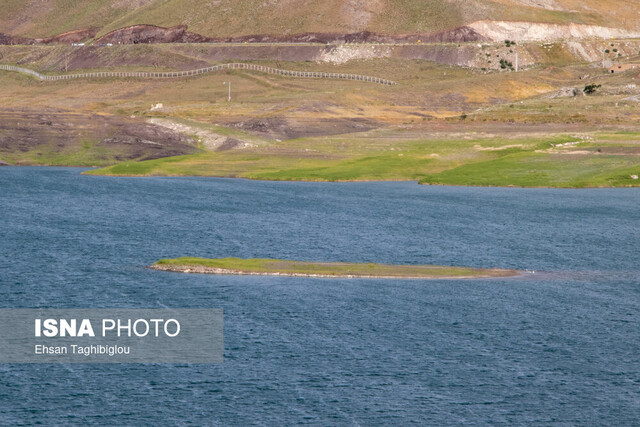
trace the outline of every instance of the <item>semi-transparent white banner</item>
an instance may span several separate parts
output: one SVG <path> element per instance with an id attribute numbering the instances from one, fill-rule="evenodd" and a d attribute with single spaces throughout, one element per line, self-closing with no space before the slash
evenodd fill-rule
<path id="1" fill-rule="evenodd" d="M 0 309 L 0 363 L 221 363 L 223 359 L 223 311 L 219 309 Z"/>

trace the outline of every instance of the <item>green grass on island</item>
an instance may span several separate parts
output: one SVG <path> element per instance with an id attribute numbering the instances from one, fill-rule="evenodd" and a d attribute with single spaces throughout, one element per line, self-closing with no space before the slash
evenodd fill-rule
<path id="1" fill-rule="evenodd" d="M 505 277 L 517 275 L 518 271 L 499 269 L 483 269 L 463 267 L 423 265 L 389 265 L 370 263 L 314 262 L 281 260 L 273 259 L 251 259 L 229 258 L 210 259 L 189 257 L 184 257 L 173 259 L 163 259 L 153 264 L 151 268 L 168 271 L 192 273 L 215 274 L 288 275 L 292 276 L 349 277 L 409 278 L 466 278 Z"/>

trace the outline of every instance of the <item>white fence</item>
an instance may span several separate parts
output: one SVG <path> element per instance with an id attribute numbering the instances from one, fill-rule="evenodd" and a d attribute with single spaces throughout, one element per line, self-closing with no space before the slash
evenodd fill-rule
<path id="1" fill-rule="evenodd" d="M 106 78 L 110 77 L 123 78 L 129 77 L 140 78 L 175 78 L 193 76 L 223 70 L 236 69 L 249 70 L 289 77 L 304 78 L 354 80 L 374 83 L 386 85 L 394 85 L 398 84 L 392 81 L 376 77 L 352 74 L 315 72 L 308 72 L 284 70 L 254 64 L 238 63 L 230 63 L 193 70 L 169 72 L 130 72 L 110 71 L 74 74 L 45 75 L 29 69 L 25 68 L 8 65 L 0 65 L 0 69 L 10 71 L 14 71 L 32 75 L 42 80 L 51 81 L 84 78 Z"/>

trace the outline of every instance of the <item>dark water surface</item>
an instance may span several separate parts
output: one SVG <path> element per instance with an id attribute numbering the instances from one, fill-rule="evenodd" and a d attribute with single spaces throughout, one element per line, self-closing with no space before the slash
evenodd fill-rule
<path id="1" fill-rule="evenodd" d="M 215 365 L 0 365 L 0 424 L 201 425 L 287 425 L 301 423 L 328 425 L 432 425 L 500 423 L 529 424 L 637 425 L 640 420 L 640 189 L 571 190 L 427 187 L 409 183 L 287 183 L 195 178 L 116 178 L 81 176 L 78 169 L 0 168 L 0 307 L 67 307 L 224 308 L 225 318 L 225 363 Z M 390 280 L 332 280 L 293 278 L 186 275 L 153 271 L 143 268 L 160 258 L 186 255 L 209 257 L 268 257 L 306 260 L 458 265 L 536 270 L 536 274 L 512 279 L 452 281 Z"/>

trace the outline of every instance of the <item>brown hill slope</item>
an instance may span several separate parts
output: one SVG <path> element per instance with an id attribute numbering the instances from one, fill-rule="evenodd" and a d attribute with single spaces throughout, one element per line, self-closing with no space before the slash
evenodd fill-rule
<path id="1" fill-rule="evenodd" d="M 625 0 L 591 0 L 587 2 L 575 0 L 316 0 L 220 0 L 118 0 L 111 2 L 96 0 L 13 0 L 0 7 L 0 32 L 18 36 L 42 38 L 82 28 L 100 28 L 99 36 L 116 29 L 137 24 L 149 24 L 167 27 L 187 25 L 190 31 L 209 37 L 234 37 L 252 34 L 287 35 L 303 33 L 350 33 L 366 31 L 382 34 L 431 33 L 454 28 L 479 20 L 501 20 L 558 23 L 581 23 L 629 29 L 640 29 L 640 15 L 629 13 L 629 2 Z"/>

